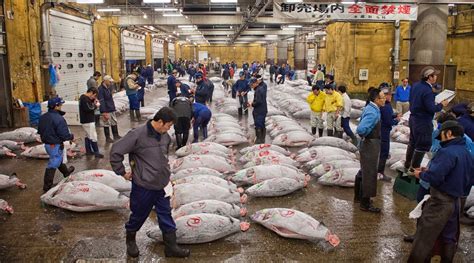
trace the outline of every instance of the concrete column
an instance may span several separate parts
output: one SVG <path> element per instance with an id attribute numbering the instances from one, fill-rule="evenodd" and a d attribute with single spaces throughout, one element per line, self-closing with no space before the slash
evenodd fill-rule
<path id="1" fill-rule="evenodd" d="M 430 64 L 442 72 L 438 77 L 438 82 L 442 84 L 442 80 L 446 48 L 446 39 L 448 27 L 448 8 L 447 4 L 419 4 L 418 19 L 412 23 L 412 29 L 410 53 L 410 81 L 418 81 L 420 78 L 421 69 Z"/>
<path id="2" fill-rule="evenodd" d="M 270 44 L 266 45 L 266 60 L 267 64 L 271 64 L 275 63 L 275 51 L 274 53 L 275 46 L 273 44 Z"/>
<path id="3" fill-rule="evenodd" d="M 277 45 L 277 61 L 278 65 L 280 65 L 284 63 L 287 63 L 288 57 L 288 45 L 287 41 L 279 41 Z"/>
<path id="4" fill-rule="evenodd" d="M 298 36 L 295 35 L 294 40 L 294 69 L 297 70 L 305 70 L 307 66 L 306 53 L 307 51 L 306 36 L 302 35 Z"/>

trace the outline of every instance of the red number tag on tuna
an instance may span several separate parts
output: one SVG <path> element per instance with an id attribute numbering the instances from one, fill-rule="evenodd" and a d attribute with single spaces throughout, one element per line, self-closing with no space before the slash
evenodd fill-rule
<path id="1" fill-rule="evenodd" d="M 192 217 L 188 219 L 187 224 L 188 226 L 193 227 L 198 227 L 201 223 L 201 218 L 199 217 Z"/>
<path id="2" fill-rule="evenodd" d="M 281 216 L 286 217 L 292 217 L 295 213 L 293 211 L 289 210 L 283 210 L 285 211 L 281 211 L 280 214 Z"/>

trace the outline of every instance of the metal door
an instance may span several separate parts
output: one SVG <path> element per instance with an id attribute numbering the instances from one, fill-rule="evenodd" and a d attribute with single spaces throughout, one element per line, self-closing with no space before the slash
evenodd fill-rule
<path id="1" fill-rule="evenodd" d="M 444 82 L 444 88 L 455 91 L 456 87 L 456 82 L 457 66 L 455 65 L 446 65 L 445 77 Z"/>
<path id="2" fill-rule="evenodd" d="M 146 59 L 145 48 L 145 37 L 144 35 L 129 31 L 125 30 L 122 32 L 123 36 L 123 44 L 124 56 L 125 60 L 144 60 Z"/>
<path id="3" fill-rule="evenodd" d="M 0 127 L 10 127 L 13 125 L 11 111 L 12 105 L 11 88 L 10 83 L 9 66 L 7 56 L 7 51 L 6 44 L 7 46 L 6 37 L 6 32 L 4 20 L 3 0 L 0 0 L 0 110 Z"/>
<path id="4" fill-rule="evenodd" d="M 175 51 L 175 45 L 172 43 L 168 43 L 168 56 L 171 61 L 175 61 L 176 60 Z"/>

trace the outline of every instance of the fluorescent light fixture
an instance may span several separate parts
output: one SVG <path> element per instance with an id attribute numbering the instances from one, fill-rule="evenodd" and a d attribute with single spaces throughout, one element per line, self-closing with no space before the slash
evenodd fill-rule
<path id="1" fill-rule="evenodd" d="M 192 43 L 195 45 L 197 45 L 197 43 L 195 42 Z"/>
<path id="2" fill-rule="evenodd" d="M 290 3 L 300 3 L 304 1 L 302 0 L 285 0 L 285 2 Z"/>
<path id="3" fill-rule="evenodd" d="M 104 3 L 104 0 L 77 0 L 76 3 L 83 4 L 100 4 Z"/>
<path id="4" fill-rule="evenodd" d="M 196 26 L 192 25 L 178 25 L 178 28 L 193 28 Z"/>
<path id="5" fill-rule="evenodd" d="M 181 35 L 178 33 L 180 32 L 176 33 L 177 36 Z"/>
<path id="6" fill-rule="evenodd" d="M 282 30 L 295 30 L 295 28 L 286 27 L 282 27 Z"/>
<path id="7" fill-rule="evenodd" d="M 210 0 L 211 3 L 236 3 L 239 1 L 235 0 Z"/>
<path id="8" fill-rule="evenodd" d="M 196 28 L 181 28 L 182 31 L 192 31 L 196 30 Z"/>
<path id="9" fill-rule="evenodd" d="M 96 10 L 99 12 L 120 12 L 121 9 L 117 8 L 101 8 Z"/>
<path id="10" fill-rule="evenodd" d="M 178 9 L 176 8 L 172 8 L 167 7 L 163 8 L 156 8 L 153 10 L 158 11 L 178 11 Z"/>
<path id="11" fill-rule="evenodd" d="M 144 19 L 147 19 L 148 17 L 145 13 L 143 16 Z"/>
<path id="12" fill-rule="evenodd" d="M 163 13 L 163 16 L 166 17 L 178 17 L 183 15 L 180 13 Z"/>
<path id="13" fill-rule="evenodd" d="M 448 7 L 454 7 L 456 5 L 454 4 L 448 4 Z"/>
<path id="14" fill-rule="evenodd" d="M 202 36 L 198 35 L 192 35 L 194 36 L 190 36 L 190 38 L 202 38 Z"/>
<path id="15" fill-rule="evenodd" d="M 143 0 L 143 3 L 169 3 L 172 1 L 170 0 Z"/>
<path id="16" fill-rule="evenodd" d="M 300 28 L 303 26 L 301 25 L 288 25 L 288 28 Z"/>
<path id="17" fill-rule="evenodd" d="M 278 38 L 278 35 L 265 35 L 266 38 Z"/>

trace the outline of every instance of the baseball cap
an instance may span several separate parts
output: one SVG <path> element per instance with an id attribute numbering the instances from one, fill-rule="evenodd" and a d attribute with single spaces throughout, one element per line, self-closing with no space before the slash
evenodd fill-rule
<path id="1" fill-rule="evenodd" d="M 48 108 L 55 108 L 56 106 L 64 104 L 66 102 L 60 97 L 54 97 L 56 98 L 52 98 L 48 100 Z"/>
<path id="2" fill-rule="evenodd" d="M 195 76 L 195 78 L 201 78 L 204 76 L 200 73 L 196 73 Z"/>
<path id="3" fill-rule="evenodd" d="M 244 71 L 240 71 L 239 74 L 239 76 L 244 76 L 245 75 Z"/>
<path id="4" fill-rule="evenodd" d="M 258 79 L 254 77 L 253 77 L 249 80 L 249 84 L 251 84 L 256 83 Z"/>
<path id="5" fill-rule="evenodd" d="M 426 66 L 428 67 L 424 67 L 421 72 L 422 73 L 422 77 L 427 77 L 431 75 L 436 75 L 440 74 L 440 71 L 435 69 L 435 68 L 431 66 Z"/>
<path id="6" fill-rule="evenodd" d="M 446 121 L 442 124 L 440 130 L 439 128 L 439 133 L 436 139 L 441 140 L 441 132 L 448 129 L 455 128 L 455 127 L 458 128 L 464 129 L 463 128 L 458 122 L 453 120 L 448 120 L 450 121 Z"/>
<path id="7" fill-rule="evenodd" d="M 103 80 L 105 81 L 109 81 L 114 82 L 113 78 L 109 75 L 105 75 L 107 76 L 104 76 Z"/>

